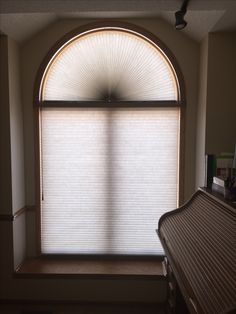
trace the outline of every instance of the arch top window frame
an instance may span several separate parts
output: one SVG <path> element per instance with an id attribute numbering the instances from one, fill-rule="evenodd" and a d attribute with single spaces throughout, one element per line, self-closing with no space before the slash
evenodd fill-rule
<path id="1" fill-rule="evenodd" d="M 178 201 L 182 204 L 183 196 L 184 179 L 183 181 L 184 160 L 183 156 L 184 146 L 183 136 L 184 130 L 184 123 L 185 100 L 184 85 L 181 72 L 172 53 L 167 49 L 163 43 L 150 33 L 140 28 L 127 23 L 111 22 L 107 22 L 106 24 L 102 23 L 90 24 L 83 27 L 70 33 L 57 43 L 53 49 L 48 54 L 41 65 L 37 75 L 35 86 L 34 99 L 36 126 L 36 192 L 36 201 L 38 210 L 37 213 L 38 237 L 38 251 L 41 255 L 41 223 L 42 215 L 41 211 L 42 195 L 42 167 L 41 152 L 42 147 L 41 136 L 42 110 L 56 108 L 88 108 L 125 109 L 139 108 L 140 110 L 148 108 L 165 108 L 178 107 L 180 120 L 179 127 L 180 136 L 179 143 L 179 153 L 178 196 Z M 156 48 L 164 57 L 167 64 L 171 70 L 176 84 L 176 99 L 166 100 L 162 99 L 158 100 L 153 99 L 149 100 L 135 100 L 111 99 L 107 98 L 94 100 L 72 100 L 44 99 L 43 94 L 48 75 L 50 68 L 60 57 L 63 53 L 63 50 L 81 38 L 84 38 L 88 35 L 104 31 L 112 31 L 116 30 L 136 36 Z"/>
<path id="2" fill-rule="evenodd" d="M 140 107 L 144 106 L 153 107 L 185 107 L 185 89 L 183 76 L 175 57 L 163 42 L 150 32 L 138 26 L 129 23 L 113 21 L 109 21 L 105 22 L 100 22 L 88 24 L 70 32 L 57 42 L 54 46 L 47 54 L 39 68 L 36 78 L 34 92 L 34 105 L 40 107 L 46 107 L 65 106 L 62 104 L 66 101 L 69 107 L 86 106 L 96 107 L 99 106 L 104 106 L 104 103 L 110 104 L 110 99 L 97 99 L 69 100 L 49 99 L 51 100 L 44 99 L 44 92 L 50 69 L 65 50 L 75 42 L 94 34 L 106 31 L 112 32 L 113 31 L 117 31 L 138 38 L 147 45 L 152 46 L 163 58 L 167 68 L 172 72 L 173 79 L 176 91 L 176 99 L 129 99 L 112 99 L 113 106 L 132 106 L 134 105 Z"/>

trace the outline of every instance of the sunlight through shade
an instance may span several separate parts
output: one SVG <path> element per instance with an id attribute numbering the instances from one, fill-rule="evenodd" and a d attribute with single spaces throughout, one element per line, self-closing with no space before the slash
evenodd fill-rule
<path id="1" fill-rule="evenodd" d="M 154 255 L 163 254 L 163 250 L 155 232 L 160 216 L 167 211 L 175 209 L 177 205 L 178 177 L 179 108 L 137 109 L 118 109 L 114 110 L 104 109 L 60 108 L 43 108 L 42 113 L 42 168 L 43 190 L 41 235 L 42 235 L 42 253 L 111 254 Z"/>
<path id="2" fill-rule="evenodd" d="M 150 41 L 133 32 L 118 29 L 99 29 L 93 32 L 83 34 L 83 36 L 77 37 L 65 46 L 61 50 L 53 59 L 44 79 L 42 100 L 92 101 L 139 101 L 162 100 L 178 100 L 178 88 L 175 73 L 168 59 L 164 53 Z"/>

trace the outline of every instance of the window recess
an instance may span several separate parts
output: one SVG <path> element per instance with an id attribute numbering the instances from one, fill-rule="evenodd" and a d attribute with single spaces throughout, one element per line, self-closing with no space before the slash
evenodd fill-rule
<path id="1" fill-rule="evenodd" d="M 43 75 L 40 87 L 40 182 L 41 199 L 40 204 L 40 233 L 41 253 L 46 254 L 59 254 L 149 256 L 163 255 L 163 251 L 155 232 L 159 218 L 162 214 L 177 207 L 179 191 L 179 173 L 181 102 L 178 80 L 173 66 L 164 52 L 153 42 L 139 33 L 118 27 L 96 29 L 77 35 L 60 48 L 50 61 Z"/>

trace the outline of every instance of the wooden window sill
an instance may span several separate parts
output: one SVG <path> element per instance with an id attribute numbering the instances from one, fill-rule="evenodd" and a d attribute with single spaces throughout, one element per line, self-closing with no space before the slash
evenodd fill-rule
<path id="1" fill-rule="evenodd" d="M 36 278 L 34 277 L 43 278 L 57 277 L 76 278 L 106 279 L 115 278 L 121 278 L 126 279 L 130 278 L 135 279 L 152 279 L 159 280 L 164 279 L 162 268 L 161 260 L 126 260 L 122 259 L 118 260 L 102 260 L 84 259 L 52 257 L 49 258 L 41 257 L 27 259 L 15 272 L 14 275 L 18 278 Z"/>

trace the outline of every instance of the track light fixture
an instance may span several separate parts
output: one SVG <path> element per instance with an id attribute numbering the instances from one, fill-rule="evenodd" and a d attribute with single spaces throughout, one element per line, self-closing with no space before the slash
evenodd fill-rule
<path id="1" fill-rule="evenodd" d="M 184 19 L 184 17 L 187 11 L 187 7 L 189 0 L 185 0 L 182 5 L 180 10 L 176 12 L 175 13 L 175 20 L 176 18 L 175 26 L 176 30 L 181 30 L 186 27 L 187 23 Z"/>

